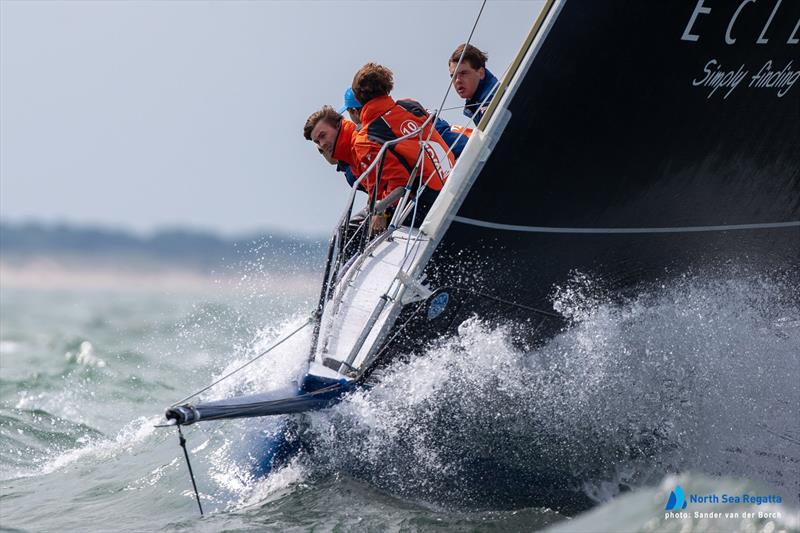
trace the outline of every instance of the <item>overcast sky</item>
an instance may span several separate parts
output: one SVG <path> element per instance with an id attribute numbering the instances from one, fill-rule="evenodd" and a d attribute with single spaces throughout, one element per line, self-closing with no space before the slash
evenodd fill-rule
<path id="1" fill-rule="evenodd" d="M 35 220 L 104 225 L 146 233 L 165 226 L 211 230 L 231 235 L 272 229 L 313 235 L 328 234 L 342 211 L 349 190 L 342 175 L 335 172 L 301 135 L 306 116 L 326 103 L 337 107 L 356 70 L 367 61 L 380 62 L 395 71 L 395 97 L 414 97 L 431 110 L 440 104 L 448 83 L 447 59 L 455 47 L 466 39 L 482 4 L 475 1 L 414 2 L 254 1 L 0 1 L 0 217 L 7 221 Z M 489 53 L 489 66 L 499 77 L 511 61 L 544 2 L 540 1 L 488 1 L 472 42 Z M 458 108 L 443 115 L 453 123 L 466 123 Z M 445 107 L 459 107 L 462 102 L 452 90 Z"/>

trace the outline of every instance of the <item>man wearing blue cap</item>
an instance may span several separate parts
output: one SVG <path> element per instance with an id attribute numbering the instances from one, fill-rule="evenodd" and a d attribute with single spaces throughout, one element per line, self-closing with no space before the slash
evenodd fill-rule
<path id="1" fill-rule="evenodd" d="M 452 127 L 445 119 L 437 118 L 435 128 L 450 148 L 455 158 L 458 159 L 468 140 L 472 130 L 456 126 Z M 359 130 L 361 126 L 360 113 L 362 105 L 357 99 L 351 87 L 348 87 L 344 94 L 344 103 L 338 110 L 339 114 L 343 114 L 347 110 L 351 119 L 356 125 Z M 398 100 L 397 103 L 402 106 L 406 100 Z"/>

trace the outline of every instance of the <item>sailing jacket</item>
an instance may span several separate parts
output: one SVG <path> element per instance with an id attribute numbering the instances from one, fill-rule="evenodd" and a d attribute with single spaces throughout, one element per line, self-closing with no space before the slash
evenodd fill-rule
<path id="1" fill-rule="evenodd" d="M 363 182 L 369 194 L 375 194 L 378 200 L 383 199 L 394 189 L 405 186 L 424 145 L 423 170 L 422 179 L 429 189 L 439 191 L 454 165 L 455 158 L 439 133 L 428 124 L 422 132 L 422 139 L 430 139 L 426 144 L 417 137 L 413 136 L 387 148 L 383 163 L 378 163 Z M 375 159 L 384 143 L 391 141 L 419 129 L 429 115 L 420 104 L 412 100 L 402 100 L 396 103 L 389 95 L 372 99 L 364 105 L 361 111 L 362 127 L 355 133 L 353 150 L 357 163 L 356 169 L 359 174 L 364 172 Z M 380 179 L 376 188 L 376 177 L 380 171 Z"/>
<path id="2" fill-rule="evenodd" d="M 498 80 L 485 66 L 485 76 L 479 83 L 474 94 L 470 99 L 466 100 L 463 112 L 464 115 L 472 119 L 475 124 L 479 124 L 492 99 L 497 88 Z"/>
<path id="3" fill-rule="evenodd" d="M 348 184 L 352 187 L 358 176 L 353 168 L 355 164 L 355 157 L 353 153 L 353 143 L 355 135 L 357 132 L 356 123 L 344 119 L 340 122 L 340 126 L 331 156 L 334 159 L 338 161 L 337 166 L 337 171 L 344 172 Z"/>
<path id="4" fill-rule="evenodd" d="M 441 118 L 437 118 L 435 125 L 436 130 L 451 149 L 454 156 L 458 159 L 466 144 L 473 130 L 456 125 L 451 126 L 448 122 Z"/>
<path id="5" fill-rule="evenodd" d="M 341 162 L 337 162 L 336 171 L 344 173 L 346 180 L 351 189 L 357 178 L 354 174 L 350 166 Z"/>
<path id="6" fill-rule="evenodd" d="M 357 132 L 356 123 L 342 118 L 339 129 L 331 157 L 336 160 L 352 167 L 356 161 L 353 152 L 353 145 L 355 136 Z"/>

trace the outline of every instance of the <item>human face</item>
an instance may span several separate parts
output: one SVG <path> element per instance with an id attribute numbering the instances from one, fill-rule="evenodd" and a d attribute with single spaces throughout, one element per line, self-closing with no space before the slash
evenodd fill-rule
<path id="1" fill-rule="evenodd" d="M 465 99 L 469 99 L 474 96 L 480 82 L 485 76 L 485 70 L 482 66 L 478 69 L 474 69 L 468 61 L 464 61 L 459 65 L 457 73 L 455 70 L 456 63 L 450 63 L 449 68 L 450 74 L 453 79 L 453 85 L 459 96 Z"/>
<path id="2" fill-rule="evenodd" d="M 333 152 L 338 131 L 336 127 L 331 124 L 326 120 L 319 120 L 311 132 L 311 140 L 322 150 L 330 156 Z"/>

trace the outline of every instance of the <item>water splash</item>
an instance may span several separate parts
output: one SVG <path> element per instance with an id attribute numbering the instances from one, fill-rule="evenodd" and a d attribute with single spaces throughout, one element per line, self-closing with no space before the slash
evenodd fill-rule
<path id="1" fill-rule="evenodd" d="M 351 395 L 336 408 L 306 415 L 298 428 L 308 447 L 290 465 L 259 481 L 251 476 L 253 441 L 285 429 L 277 419 L 234 421 L 202 430 L 212 444 L 198 453 L 208 465 L 214 500 L 227 509 L 246 507 L 277 497 L 308 481 L 343 471 L 376 487 L 426 505 L 478 509 L 518 508 L 532 505 L 547 506 L 570 514 L 641 486 L 657 484 L 669 472 L 691 471 L 754 479 L 796 495 L 800 470 L 799 431 L 786 422 L 796 419 L 800 395 L 795 381 L 800 372 L 794 352 L 800 341 L 800 312 L 783 281 L 755 278 L 708 281 L 688 276 L 673 284 L 623 302 L 611 301 L 594 280 L 580 275 L 554 295 L 555 306 L 569 319 L 570 327 L 534 350 L 522 350 L 510 327 L 491 327 L 474 318 L 462 324 L 457 337 L 445 339 L 421 353 L 377 371 L 370 387 Z M 242 375 L 212 390 L 211 398 L 274 390 L 299 378 L 310 341 L 306 333 L 277 349 Z M 217 373 L 222 376 L 271 344 L 284 331 L 291 331 L 304 317 L 296 316 L 275 327 L 265 328 Z"/>
<path id="2" fill-rule="evenodd" d="M 572 520 L 561 522 L 545 530 L 551 533 L 576 533 L 602 531 L 647 531 L 738 531 L 751 533 L 762 532 L 797 531 L 800 527 L 800 513 L 796 506 L 784 504 L 711 503 L 691 506 L 681 512 L 665 512 L 664 508 L 671 492 L 679 485 L 694 494 L 743 495 L 765 494 L 771 491 L 751 481 L 721 477 L 712 477 L 695 473 L 685 473 L 678 476 L 666 475 L 658 485 L 641 489 L 608 502 Z"/>
<path id="3" fill-rule="evenodd" d="M 76 354 L 71 351 L 65 352 L 65 360 L 68 362 L 75 362 L 81 365 L 100 368 L 103 368 L 107 366 L 106 361 L 97 356 L 94 347 L 90 341 L 84 341 L 80 344 L 80 348 Z"/>
<path id="4" fill-rule="evenodd" d="M 260 497 L 282 490 L 300 476 L 299 471 L 286 467 L 265 479 L 257 479 L 253 473 L 261 458 L 257 456 L 258 450 L 263 449 L 262 443 L 287 430 L 283 417 L 231 421 L 200 428 L 213 442 L 205 458 L 208 462 L 209 476 L 215 487 L 215 499 L 226 508 L 237 508 L 250 505 Z M 310 328 L 306 328 L 241 371 L 224 380 L 203 395 L 204 400 L 209 400 L 281 390 L 294 390 L 306 371 L 311 335 Z M 250 343 L 237 349 L 233 358 L 224 365 L 213 379 L 225 376 L 273 346 L 275 342 L 307 320 L 307 316 L 295 315 L 277 324 L 262 328 Z"/>
<path id="5" fill-rule="evenodd" d="M 800 332 L 799 307 L 785 281 L 765 278 L 737 278 L 710 281 L 687 276 L 675 283 L 622 303 L 609 301 L 589 278 L 580 277 L 555 295 L 555 304 L 570 320 L 572 326 L 535 351 L 520 351 L 508 328 L 490 328 L 474 318 L 462 324 L 459 335 L 377 373 L 374 387 L 355 394 L 333 410 L 309 415 L 306 436 L 315 452 L 312 462 L 318 471 L 347 471 L 391 492 L 444 505 L 483 507 L 539 504 L 564 509 L 580 509 L 634 487 L 662 480 L 665 473 L 688 470 L 754 479 L 797 495 L 800 476 L 799 430 L 789 422 L 797 419 Z"/>
<path id="6" fill-rule="evenodd" d="M 238 395 L 268 392 L 284 388 L 298 382 L 302 377 L 309 351 L 311 335 L 310 328 L 306 328 L 235 375 L 217 385 L 206 395 L 210 398 L 217 399 Z M 276 324 L 264 327 L 257 332 L 252 342 L 237 348 L 231 360 L 227 362 L 213 379 L 217 379 L 228 374 L 269 349 L 287 333 L 297 329 L 309 318 L 305 315 L 296 315 Z"/>

